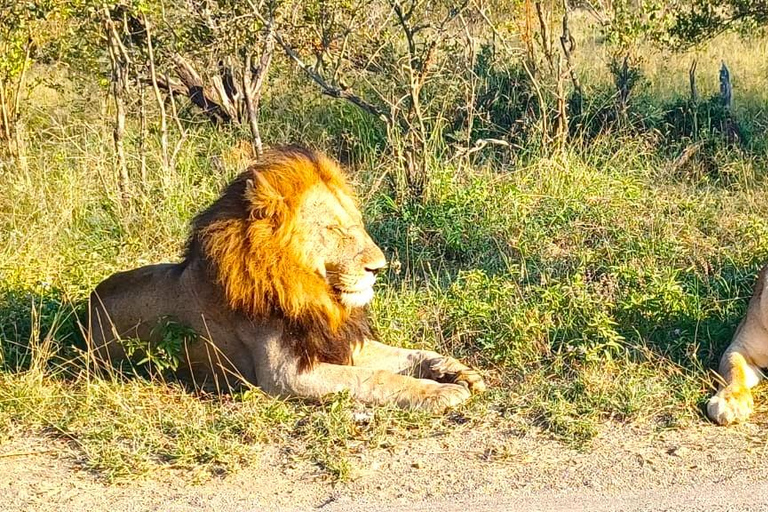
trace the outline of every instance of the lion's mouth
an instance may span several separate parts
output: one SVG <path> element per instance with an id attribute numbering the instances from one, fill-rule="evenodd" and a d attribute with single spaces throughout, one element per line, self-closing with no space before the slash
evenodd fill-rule
<path id="1" fill-rule="evenodd" d="M 338 293 L 340 301 L 346 306 L 352 308 L 365 306 L 373 299 L 374 293 L 373 286 L 376 279 L 372 273 L 366 273 L 366 275 L 351 286 L 341 284 L 334 286 L 334 290 Z"/>
<path id="2" fill-rule="evenodd" d="M 339 290 L 339 296 L 341 303 L 350 308 L 362 307 L 368 304 L 373 299 L 374 293 L 373 288 L 369 288 L 361 291 L 351 292 L 343 291 Z"/>

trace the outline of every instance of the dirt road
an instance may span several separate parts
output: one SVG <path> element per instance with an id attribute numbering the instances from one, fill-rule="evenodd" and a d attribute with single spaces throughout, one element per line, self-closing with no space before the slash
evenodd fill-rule
<path id="1" fill-rule="evenodd" d="M 553 493 L 547 492 L 525 497 L 495 496 L 453 500 L 447 501 L 443 500 L 395 506 L 372 505 L 368 506 L 351 505 L 342 507 L 329 507 L 320 510 L 363 512 L 385 510 L 396 512 L 420 512 L 424 511 L 461 512 L 473 511 L 492 512 L 538 511 L 559 512 L 581 510 L 593 512 L 624 511 L 708 511 L 722 512 L 727 511 L 739 512 L 768 510 L 768 482 L 754 482 L 727 485 L 717 484 L 667 488 L 638 492 L 629 491 L 617 494 L 604 494 L 580 491 Z"/>
<path id="2" fill-rule="evenodd" d="M 375 504 L 351 504 L 325 507 L 321 509 L 337 512 L 355 511 L 360 512 L 370 512 L 384 510 L 394 512 L 432 512 L 436 510 L 443 512 L 497 512 L 536 511 L 559 512 L 578 510 L 594 512 L 633 511 L 699 511 L 728 512 L 763 511 L 768 510 L 768 482 L 753 482 L 705 484 L 694 486 L 678 486 L 637 492 L 630 490 L 624 493 L 606 494 L 586 491 L 544 492 L 531 496 L 496 496 L 474 497 L 397 505 Z"/>
<path id="3" fill-rule="evenodd" d="M 678 431 L 651 431 L 616 425 L 606 427 L 588 451 L 576 451 L 535 433 L 521 434 L 498 425 L 458 427 L 445 435 L 402 443 L 392 448 L 365 451 L 355 462 L 356 471 L 352 482 L 333 485 L 311 463 L 293 457 L 285 447 L 267 446 L 249 468 L 223 478 L 197 478 L 193 474 L 170 471 L 124 485 L 107 485 L 98 476 L 79 469 L 75 454 L 41 439 L 8 442 L 0 447 L 0 480 L 4 511 L 214 511 L 218 512 L 316 510 L 335 512 L 392 510 L 456 512 L 556 510 L 627 511 L 688 510 L 727 511 L 768 510 L 768 465 L 766 458 L 765 426 L 752 424 L 726 429 L 705 425 Z"/>

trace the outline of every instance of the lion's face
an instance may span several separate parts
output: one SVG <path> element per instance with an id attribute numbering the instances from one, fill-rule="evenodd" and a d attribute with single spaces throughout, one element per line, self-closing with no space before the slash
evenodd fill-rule
<path id="1" fill-rule="evenodd" d="M 351 308 L 364 306 L 372 300 L 376 273 L 387 265 L 385 256 L 366 232 L 361 215 L 353 200 L 341 190 L 333 190 L 323 183 L 318 183 L 308 190 L 299 208 L 296 229 L 297 247 L 302 249 L 309 265 L 328 283 L 344 306 Z"/>

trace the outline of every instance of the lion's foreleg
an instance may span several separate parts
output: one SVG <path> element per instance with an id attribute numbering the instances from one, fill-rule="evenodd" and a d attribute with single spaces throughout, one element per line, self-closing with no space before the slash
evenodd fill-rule
<path id="1" fill-rule="evenodd" d="M 420 409 L 436 412 L 441 412 L 447 408 L 460 404 L 470 396 L 469 390 L 462 385 L 442 383 L 400 375 L 384 370 L 321 363 L 317 363 L 313 368 L 300 373 L 296 372 L 282 379 L 281 393 L 311 398 L 319 398 L 330 393 L 345 391 L 349 391 L 352 397 L 363 402 L 375 404 L 395 404 L 403 408 Z"/>
<path id="2" fill-rule="evenodd" d="M 431 351 L 406 349 L 394 347 L 372 340 L 367 340 L 354 354 L 354 366 L 383 370 L 420 379 L 429 379 L 439 382 L 463 384 L 472 392 L 481 392 L 485 390 L 485 385 L 479 373 L 453 358 Z"/>

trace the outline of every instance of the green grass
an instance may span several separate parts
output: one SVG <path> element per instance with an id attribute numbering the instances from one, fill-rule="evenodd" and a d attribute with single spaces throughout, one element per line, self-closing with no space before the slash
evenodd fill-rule
<path id="1" fill-rule="evenodd" d="M 766 97 L 746 65 L 764 54 L 765 45 L 733 39 L 732 72 L 741 79 L 739 118 L 753 132 L 749 146 L 735 147 L 714 138 L 688 165 L 677 168 L 672 161 L 689 140 L 669 141 L 652 129 L 601 134 L 588 141 L 577 140 L 555 156 L 520 150 L 499 159 L 453 160 L 434 156 L 429 200 L 402 204 L 382 176 L 394 167 L 381 128 L 348 105 L 310 95 L 297 101 L 292 94 L 270 96 L 264 122 L 264 139 L 276 143 L 300 140 L 356 162 L 354 173 L 370 231 L 392 261 L 373 304 L 374 319 L 383 341 L 399 346 L 431 348 L 463 358 L 486 373 L 491 390 L 458 411 L 462 422 L 500 416 L 522 429 L 536 427 L 585 450 L 605 422 L 637 422 L 657 428 L 681 427 L 703 421 L 702 405 L 712 388 L 712 369 L 743 314 L 757 268 L 768 259 L 768 215 L 765 140 L 759 129 Z M 354 477 L 357 452 L 451 428 L 456 419 L 361 406 L 342 394 L 319 403 L 275 400 L 255 390 L 233 395 L 202 395 L 161 379 L 90 374 L 78 319 L 90 289 L 114 271 L 178 258 L 190 221 L 243 166 L 242 156 L 230 149 L 241 134 L 215 132 L 204 125 L 191 125 L 174 170 L 161 172 L 155 139 L 151 142 L 146 183 L 139 180 L 136 126 L 129 126 L 132 182 L 130 201 L 121 203 L 112 163 L 111 134 L 97 104 L 83 101 L 81 94 L 38 91 L 27 114 L 29 169 L 18 169 L 10 159 L 0 161 L 0 420 L 5 439 L 32 434 L 64 439 L 79 451 L 84 465 L 113 480 L 135 478 L 169 466 L 204 474 L 232 471 L 251 460 L 263 445 L 273 442 L 314 463 L 334 480 Z M 685 92 L 687 66 L 650 53 L 644 63 L 647 80 L 637 107 L 649 120 Z M 709 77 L 718 50 L 717 44 L 700 55 L 702 73 Z M 604 65 L 596 66 L 595 90 L 606 80 Z M 711 78 L 705 78 L 701 90 L 712 92 Z M 297 86 L 286 78 L 285 89 Z"/>
<path id="2" fill-rule="evenodd" d="M 749 181 L 736 189 L 715 184 L 686 184 L 657 172 L 664 162 L 650 154 L 642 167 L 616 167 L 623 155 L 600 155 L 601 147 L 592 145 L 589 155 L 571 154 L 561 160 L 539 160 L 527 168 L 474 170 L 459 183 L 439 183 L 444 193 L 433 202 L 403 213 L 380 211 L 371 217 L 374 231 L 409 262 L 399 276 L 389 276 L 394 290 L 379 297 L 376 310 L 385 341 L 412 345 L 415 332 L 423 345 L 444 347 L 484 368 L 494 368 L 502 391 L 498 406 L 522 412 L 560 437 L 578 444 L 590 440 L 602 420 L 649 420 L 663 426 L 700 418 L 700 406 L 710 387 L 707 371 L 716 361 L 744 311 L 754 275 L 768 254 L 765 233 L 768 210 L 759 200 L 763 177 L 746 162 Z M 625 151 L 643 151 L 629 139 Z"/>

